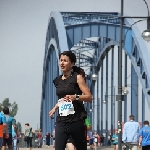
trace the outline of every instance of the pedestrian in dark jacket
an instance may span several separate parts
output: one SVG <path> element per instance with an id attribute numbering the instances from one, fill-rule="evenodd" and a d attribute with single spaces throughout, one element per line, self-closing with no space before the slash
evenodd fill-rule
<path id="1" fill-rule="evenodd" d="M 48 147 L 49 149 L 50 143 L 50 137 L 51 137 L 49 132 L 47 132 L 46 135 L 46 147 Z"/>

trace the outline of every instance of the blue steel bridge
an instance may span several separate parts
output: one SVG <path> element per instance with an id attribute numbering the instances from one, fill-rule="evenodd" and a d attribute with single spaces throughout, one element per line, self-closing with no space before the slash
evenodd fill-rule
<path id="1" fill-rule="evenodd" d="M 55 120 L 57 113 L 54 115 L 54 119 L 50 119 L 48 113 L 58 101 L 57 97 L 55 93 L 55 88 L 53 84 L 53 79 L 62 73 L 59 67 L 59 54 L 65 50 L 72 50 L 77 56 L 77 65 L 81 67 L 85 70 L 87 77 L 87 83 L 93 96 L 93 102 L 91 103 L 85 104 L 85 108 L 92 123 L 93 130 L 97 130 L 99 134 L 103 134 L 104 131 L 107 137 L 108 131 L 113 132 L 113 129 L 117 128 L 117 112 L 118 106 L 115 95 L 118 94 L 118 54 L 120 39 L 120 22 L 119 13 L 115 12 L 110 12 L 106 13 L 100 12 L 51 12 L 47 30 L 45 46 L 45 52 L 43 68 L 43 76 L 40 121 L 41 127 L 44 134 L 48 131 L 52 132 L 55 125 Z M 150 53 L 136 25 L 132 26 L 134 22 L 130 19 L 125 19 L 123 27 L 124 41 L 123 40 L 122 71 L 122 87 L 124 97 L 124 101 L 122 103 L 122 121 L 126 122 L 130 114 L 134 115 L 136 121 L 142 122 L 147 118 L 150 111 L 150 67 L 148 66 L 150 63 Z M 93 72 L 98 74 L 97 80 L 92 80 L 92 76 Z"/>

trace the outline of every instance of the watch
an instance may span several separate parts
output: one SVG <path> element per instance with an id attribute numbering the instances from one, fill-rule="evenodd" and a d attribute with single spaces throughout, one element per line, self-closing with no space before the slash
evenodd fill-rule
<path id="1" fill-rule="evenodd" d="M 76 99 L 74 100 L 79 100 L 79 95 L 77 95 L 75 94 Z"/>

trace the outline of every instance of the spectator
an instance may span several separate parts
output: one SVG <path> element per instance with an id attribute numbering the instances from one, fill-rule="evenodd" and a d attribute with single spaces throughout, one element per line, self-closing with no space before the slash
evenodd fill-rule
<path id="1" fill-rule="evenodd" d="M 40 128 L 37 135 L 38 141 L 38 148 L 42 148 L 42 146 L 43 138 L 42 133 Z"/>
<path id="2" fill-rule="evenodd" d="M 54 128 L 52 133 L 53 143 L 53 149 L 55 146 L 55 128 Z"/>
<path id="3" fill-rule="evenodd" d="M 140 130 L 140 134 L 138 135 L 140 135 L 139 140 L 139 148 L 140 148 L 142 144 L 142 150 L 150 150 L 150 130 L 149 121 L 144 121 L 144 127 Z"/>
<path id="4" fill-rule="evenodd" d="M 16 118 L 15 121 L 17 133 L 17 146 L 18 150 L 19 150 L 19 144 L 21 136 L 21 134 L 19 130 L 18 126 L 16 122 Z"/>
<path id="5" fill-rule="evenodd" d="M 48 147 L 49 149 L 50 143 L 50 137 L 51 137 L 49 132 L 47 132 L 46 135 L 46 147 Z"/>
<path id="6" fill-rule="evenodd" d="M 112 145 L 113 143 L 114 150 L 118 150 L 118 131 L 116 130 L 114 135 L 113 133 L 112 140 L 111 138 L 112 141 Z"/>
<path id="7" fill-rule="evenodd" d="M 94 143 L 94 137 L 92 132 L 90 132 L 89 137 L 89 141 L 90 149 L 93 149 Z"/>
<path id="8" fill-rule="evenodd" d="M 8 107 L 4 107 L 3 111 L 5 118 L 6 116 L 6 122 L 8 127 L 9 139 L 6 135 L 6 133 L 4 130 L 3 135 L 3 142 L 2 146 L 3 144 L 2 149 L 4 149 L 6 148 L 6 143 L 8 146 L 9 150 L 12 150 L 12 125 L 16 124 L 15 123 L 15 122 L 14 118 L 9 115 L 9 108 Z"/>
<path id="9" fill-rule="evenodd" d="M 13 148 L 14 150 L 18 148 L 18 150 L 19 150 L 19 145 L 20 133 L 17 126 L 16 121 L 16 119 L 14 119 L 15 124 L 13 125 L 12 126 L 12 136 L 13 144 Z"/>
<path id="10" fill-rule="evenodd" d="M 19 130 L 18 131 L 18 132 L 17 144 L 18 148 L 17 146 L 18 150 L 19 150 L 19 145 L 21 137 L 21 134 Z"/>
<path id="11" fill-rule="evenodd" d="M 108 146 L 111 146 L 112 140 L 112 136 L 110 132 L 110 135 L 108 137 Z"/>
<path id="12" fill-rule="evenodd" d="M 139 123 L 134 121 L 134 116 L 132 115 L 129 116 L 129 121 L 124 124 L 123 136 L 122 141 L 125 143 L 127 143 L 127 145 L 133 145 L 133 147 L 133 148 L 137 149 L 137 146 L 134 146 L 134 145 L 138 145 L 139 135 L 140 128 L 140 124 Z"/>
<path id="13" fill-rule="evenodd" d="M 98 146 L 98 138 L 99 136 L 95 130 L 94 136 L 93 134 L 94 140 L 94 145 L 96 149 Z"/>
<path id="14" fill-rule="evenodd" d="M 12 141 L 13 149 L 12 147 L 13 150 L 17 150 L 17 144 L 18 146 L 17 142 L 18 136 L 18 132 L 16 124 L 15 124 L 13 125 L 12 126 L 12 139 L 13 143 Z"/>
<path id="15" fill-rule="evenodd" d="M 104 138 L 103 133 L 100 138 L 100 146 L 103 146 L 104 144 Z"/>
<path id="16" fill-rule="evenodd" d="M 29 124 L 30 123 L 26 123 L 25 126 L 25 128 L 24 135 L 27 136 L 27 150 L 29 150 L 30 147 L 30 150 L 32 149 L 32 129 Z"/>
<path id="17" fill-rule="evenodd" d="M 6 119 L 2 112 L 0 112 L 0 150 L 2 148 L 3 138 L 3 130 L 7 131 L 6 132 L 6 137 L 9 137 L 8 128 L 6 121 Z"/>
<path id="18" fill-rule="evenodd" d="M 87 145 L 89 145 L 89 141 L 90 139 L 88 133 L 87 135 Z"/>
<path id="19" fill-rule="evenodd" d="M 100 143 L 101 139 L 100 136 L 98 136 L 98 144 L 100 147 Z"/>

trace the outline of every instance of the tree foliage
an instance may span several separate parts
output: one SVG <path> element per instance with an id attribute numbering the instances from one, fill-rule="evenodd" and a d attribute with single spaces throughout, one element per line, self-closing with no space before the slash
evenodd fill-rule
<path id="1" fill-rule="evenodd" d="M 4 107 L 8 107 L 10 112 L 10 114 L 9 115 L 13 117 L 17 114 L 18 108 L 18 104 L 15 103 L 17 102 L 13 102 L 12 105 L 9 101 L 9 98 L 5 98 L 1 103 L 0 107 L 0 111 L 2 111 Z"/>
<path id="2" fill-rule="evenodd" d="M 17 122 L 17 127 L 20 133 L 22 130 L 21 123 L 19 122 Z"/>

